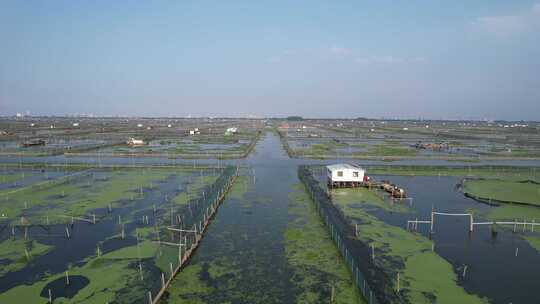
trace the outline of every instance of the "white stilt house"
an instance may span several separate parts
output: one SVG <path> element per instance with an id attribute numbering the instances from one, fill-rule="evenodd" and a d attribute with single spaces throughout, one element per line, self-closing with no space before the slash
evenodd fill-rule
<path id="1" fill-rule="evenodd" d="M 332 187 L 355 187 L 361 185 L 365 180 L 365 170 L 362 168 L 354 165 L 348 164 L 334 164 L 326 167 L 327 169 L 328 185 Z"/>

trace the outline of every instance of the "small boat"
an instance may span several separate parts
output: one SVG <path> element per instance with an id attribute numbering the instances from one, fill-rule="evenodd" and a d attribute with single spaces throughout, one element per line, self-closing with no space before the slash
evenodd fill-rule
<path id="1" fill-rule="evenodd" d="M 23 148 L 24 147 L 41 146 L 46 145 L 46 141 L 42 139 L 31 139 L 33 140 L 26 141 L 22 143 Z"/>

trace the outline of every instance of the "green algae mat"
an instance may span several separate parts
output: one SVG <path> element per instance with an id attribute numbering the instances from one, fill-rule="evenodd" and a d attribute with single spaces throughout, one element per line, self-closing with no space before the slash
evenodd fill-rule
<path id="1" fill-rule="evenodd" d="M 519 181 L 487 179 L 472 180 L 468 179 L 463 182 L 463 192 L 473 197 L 477 197 L 486 200 L 492 200 L 502 202 L 516 203 L 540 206 L 540 184 L 530 181 Z"/>
<path id="2" fill-rule="evenodd" d="M 294 190 L 289 196 L 289 212 L 290 216 L 288 226 L 284 234 L 285 238 L 285 250 L 287 259 L 292 266 L 293 272 L 293 282 L 300 292 L 296 299 L 296 303 L 330 303 L 333 298 L 333 303 L 366 303 L 356 287 L 351 274 L 330 237 L 310 198 L 302 184 L 294 185 Z"/>

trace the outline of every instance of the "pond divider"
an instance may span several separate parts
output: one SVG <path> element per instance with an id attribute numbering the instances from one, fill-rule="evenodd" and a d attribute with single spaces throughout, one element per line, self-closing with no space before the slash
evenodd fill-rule
<path id="1" fill-rule="evenodd" d="M 226 194 L 232 186 L 239 173 L 239 166 L 229 166 L 223 174 L 226 178 L 225 180 L 216 182 L 222 184 L 220 188 L 213 195 L 210 193 L 204 197 L 211 203 L 202 213 L 202 219 L 194 222 L 191 229 L 176 228 L 172 225 L 165 228 L 169 231 L 179 233 L 178 243 L 169 242 L 160 240 L 158 235 L 158 240 L 152 241 L 160 246 L 163 245 L 169 246 L 178 247 L 178 258 L 177 265 L 174 269 L 172 261 L 170 264 L 170 273 L 167 279 L 165 279 L 165 274 L 161 273 L 160 282 L 161 280 L 161 287 L 155 297 L 152 297 L 152 292 L 148 290 L 148 303 L 153 304 L 158 303 L 165 293 L 174 278 L 183 268 L 187 264 L 199 245 L 212 220 L 215 216 L 219 207 L 224 200 Z M 188 244 L 188 236 L 192 241 Z M 226 176 L 228 170 L 231 175 Z"/>
<path id="2" fill-rule="evenodd" d="M 540 226 L 540 223 L 537 223 L 533 220 L 529 222 L 524 220 L 519 223 L 516 218 L 514 221 L 497 221 L 475 222 L 474 219 L 473 214 L 469 213 L 451 213 L 431 211 L 431 220 L 420 220 L 416 219 L 407 221 L 407 230 L 418 230 L 418 224 L 430 224 L 430 233 L 434 232 L 435 215 L 444 216 L 462 216 L 469 217 L 469 232 L 472 233 L 475 225 L 492 225 L 492 230 L 494 230 L 494 226 L 499 225 L 513 225 L 513 232 L 517 232 L 517 227 L 521 226 L 525 232 L 527 227 L 530 226 L 530 231 L 534 232 L 534 226 Z"/>
<path id="3" fill-rule="evenodd" d="M 327 192 L 323 189 L 318 181 L 314 178 L 309 166 L 301 165 L 298 170 L 299 179 L 303 182 L 313 201 L 320 216 L 327 227 L 332 238 L 345 261 L 352 275 L 355 284 L 360 292 L 365 298 L 369 304 L 390 303 L 405 303 L 393 286 L 396 279 L 385 274 L 380 267 L 375 264 L 375 249 L 357 239 L 357 234 L 362 232 L 357 230 L 357 226 L 349 220 L 346 217 L 332 202 Z"/>

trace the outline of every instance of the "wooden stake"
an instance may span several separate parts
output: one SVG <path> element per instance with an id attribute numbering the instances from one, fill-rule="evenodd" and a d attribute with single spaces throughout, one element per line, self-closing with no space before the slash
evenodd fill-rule
<path id="1" fill-rule="evenodd" d="M 431 216 L 430 231 L 432 233 L 433 233 L 434 225 L 434 213 L 432 209 Z"/>
<path id="2" fill-rule="evenodd" d="M 398 271 L 397 276 L 397 292 L 401 291 L 400 290 L 400 274 Z"/>
<path id="3" fill-rule="evenodd" d="M 70 235 L 68 227 L 66 226 L 65 228 L 66 236 L 69 240 L 70 239 Z"/>
<path id="4" fill-rule="evenodd" d="M 67 270 L 65 271 L 66 281 L 66 285 L 70 285 L 69 274 Z"/>
<path id="5" fill-rule="evenodd" d="M 149 304 L 153 304 L 152 298 L 152 294 L 151 291 L 148 291 L 148 294 Z"/>
<path id="6" fill-rule="evenodd" d="M 468 266 L 466 265 L 464 265 L 462 276 L 464 278 L 465 278 Z"/>
<path id="7" fill-rule="evenodd" d="M 518 256 L 519 248 L 516 248 L 515 253 L 516 258 Z"/>
<path id="8" fill-rule="evenodd" d="M 51 289 L 48 289 L 49 303 L 52 303 L 52 293 Z"/>
<path id="9" fill-rule="evenodd" d="M 181 250 L 182 246 L 180 244 L 178 247 L 178 261 L 180 266 L 182 263 L 182 254 Z M 181 241 L 181 236 L 180 238 L 180 243 Z M 188 244 L 184 243 L 185 244 L 187 245 Z"/>

